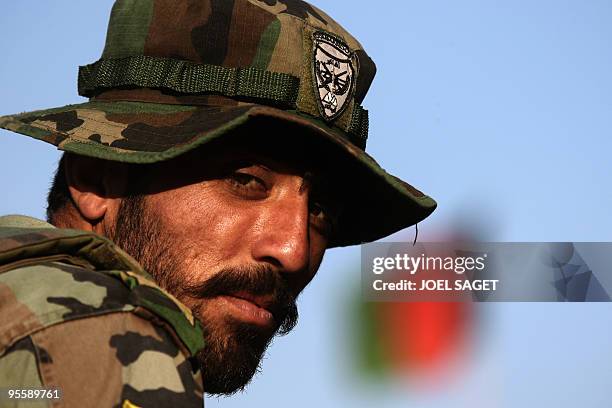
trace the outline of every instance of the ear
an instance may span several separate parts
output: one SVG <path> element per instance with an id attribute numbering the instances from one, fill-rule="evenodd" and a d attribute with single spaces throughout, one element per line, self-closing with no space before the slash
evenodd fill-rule
<path id="1" fill-rule="evenodd" d="M 94 226 L 104 219 L 112 216 L 116 213 L 118 202 L 124 191 L 127 183 L 127 171 L 122 164 L 73 154 L 67 154 L 65 164 L 65 172 L 69 191 L 75 205 L 84 220 Z"/>

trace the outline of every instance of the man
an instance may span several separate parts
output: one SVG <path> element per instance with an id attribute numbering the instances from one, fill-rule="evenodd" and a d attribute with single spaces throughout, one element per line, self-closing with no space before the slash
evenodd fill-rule
<path id="1" fill-rule="evenodd" d="M 202 392 L 228 394 L 243 388 L 253 376 L 272 336 L 289 332 L 297 322 L 296 298 L 316 273 L 326 249 L 375 240 L 424 219 L 435 209 L 435 201 L 388 173 L 364 152 L 368 131 L 367 111 L 361 107 L 376 68 L 359 43 L 330 17 L 309 4 L 298 1 L 220 0 L 118 0 L 113 6 L 103 58 L 79 71 L 79 94 L 91 98 L 88 103 L 0 118 L 0 127 L 51 143 L 65 151 L 49 195 L 48 223 L 20 216 L 0 219 L 0 305 L 0 385 L 12 387 L 59 387 L 66 406 L 199 406 Z"/>

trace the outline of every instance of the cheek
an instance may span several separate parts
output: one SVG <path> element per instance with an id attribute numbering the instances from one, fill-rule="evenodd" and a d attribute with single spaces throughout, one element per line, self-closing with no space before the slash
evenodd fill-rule
<path id="1" fill-rule="evenodd" d="M 304 286 L 308 284 L 313 279 L 317 272 L 322 262 L 327 245 L 328 240 L 323 237 L 319 234 L 311 230 L 310 238 L 311 236 L 310 245 L 310 257 L 309 272 Z"/>
<path id="2" fill-rule="evenodd" d="M 310 257 L 312 264 L 317 264 L 317 266 L 321 263 L 328 244 L 329 240 L 326 236 L 322 235 L 315 227 L 311 227 L 309 236 L 310 238 Z"/>
<path id="3" fill-rule="evenodd" d="M 248 245 L 250 236 L 257 222 L 247 208 L 237 208 L 233 203 L 214 191 L 214 189 L 199 185 L 192 185 L 156 194 L 152 201 L 157 208 L 160 224 L 163 229 L 181 250 L 184 255 L 184 262 L 189 264 L 191 270 L 195 269 L 198 275 L 211 274 L 227 266 L 232 266 L 236 264 L 236 258 L 241 258 L 248 253 Z"/>

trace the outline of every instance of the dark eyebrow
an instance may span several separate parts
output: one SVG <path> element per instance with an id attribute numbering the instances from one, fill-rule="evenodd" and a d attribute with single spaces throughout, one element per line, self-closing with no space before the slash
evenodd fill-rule
<path id="1" fill-rule="evenodd" d="M 314 175 L 310 172 L 308 172 L 308 171 L 304 173 L 301 185 L 300 186 L 299 191 L 300 195 L 302 193 L 313 184 Z"/>

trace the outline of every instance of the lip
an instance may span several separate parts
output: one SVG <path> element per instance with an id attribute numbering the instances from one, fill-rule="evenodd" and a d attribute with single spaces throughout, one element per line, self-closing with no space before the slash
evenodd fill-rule
<path id="1" fill-rule="evenodd" d="M 228 295 L 234 297 L 246 300 L 254 304 L 260 308 L 270 311 L 273 305 L 273 298 L 270 296 L 256 296 L 244 291 L 232 293 Z"/>
<path id="2" fill-rule="evenodd" d="M 274 325 L 275 320 L 273 314 L 264 307 L 259 306 L 261 304 L 265 304 L 261 299 L 259 304 L 252 300 L 253 296 L 244 297 L 240 294 L 225 295 L 219 296 L 236 309 L 242 320 L 259 326 L 270 327 Z"/>

